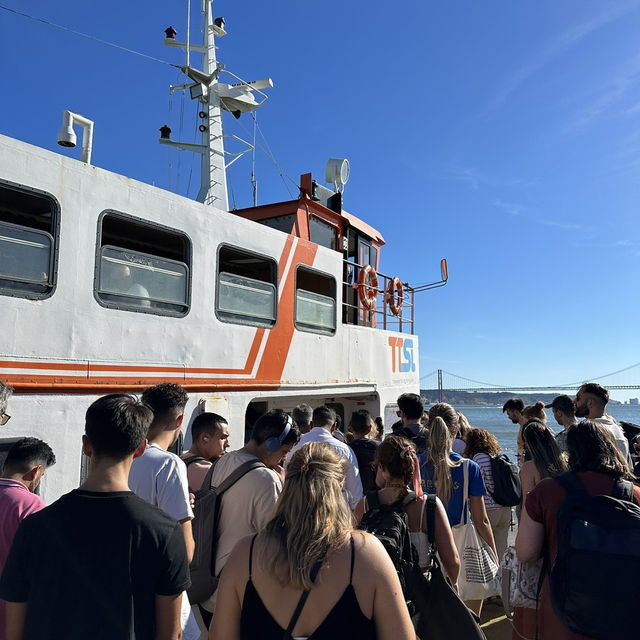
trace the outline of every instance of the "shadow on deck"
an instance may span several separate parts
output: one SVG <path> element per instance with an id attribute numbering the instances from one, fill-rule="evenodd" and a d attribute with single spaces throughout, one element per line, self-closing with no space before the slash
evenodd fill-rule
<path id="1" fill-rule="evenodd" d="M 503 606 L 491 603 L 489 604 L 485 603 L 482 610 L 481 621 L 481 627 L 486 636 L 487 640 L 511 640 L 512 634 L 512 627 L 505 615 Z"/>

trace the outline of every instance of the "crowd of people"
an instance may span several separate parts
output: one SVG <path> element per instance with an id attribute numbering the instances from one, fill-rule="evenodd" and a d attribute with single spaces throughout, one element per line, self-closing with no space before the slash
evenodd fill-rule
<path id="1" fill-rule="evenodd" d="M 518 462 L 522 499 L 516 507 L 500 503 L 493 463 L 502 451 L 493 434 L 474 427 L 453 406 L 439 401 L 426 411 L 421 397 L 409 392 L 398 397 L 398 421 L 385 432 L 381 420 L 363 409 L 354 412 L 341 431 L 333 408 L 300 404 L 289 413 L 276 408 L 258 418 L 244 447 L 229 452 L 230 427 L 223 416 L 204 411 L 191 422 L 191 447 L 180 457 L 170 451 L 182 429 L 188 395 L 178 384 L 164 383 L 145 389 L 140 398 L 126 394 L 111 394 L 94 401 L 87 409 L 81 447 L 90 460 L 88 475 L 80 487 L 47 506 L 35 492 L 46 470 L 57 461 L 48 444 L 30 436 L 17 441 L 8 452 L 0 478 L 0 639 L 73 638 L 192 640 L 200 637 L 199 617 L 213 640 L 338 638 L 392 640 L 415 640 L 418 612 L 408 598 L 403 572 L 385 534 L 371 525 L 375 510 L 395 513 L 411 544 L 410 561 L 428 575 L 435 552 L 451 587 L 478 618 L 485 598 L 466 588 L 470 580 L 484 581 L 485 593 L 495 598 L 494 576 L 469 578 L 468 550 L 456 532 L 472 523 L 483 552 L 498 563 L 507 549 L 509 530 L 519 522 L 515 551 L 522 564 L 543 557 L 551 564 L 558 551 L 558 520 L 569 474 L 591 495 L 611 495 L 623 480 L 633 482 L 626 498 L 640 507 L 637 478 L 640 437 L 630 441 L 616 421 L 605 413 L 608 391 L 596 383 L 585 383 L 574 398 L 558 395 L 549 406 L 541 402 L 528 406 L 514 397 L 502 409 L 518 429 Z M 553 605 L 548 575 L 543 572 L 539 607 L 515 607 L 513 638 L 546 640 L 578 640 L 591 637 L 569 629 Z M 222 487 L 212 529 L 205 538 L 193 521 L 195 498 Z M 194 595 L 199 544 L 211 551 L 212 589 L 203 596 Z M 0 382 L 0 414 L 5 425 L 11 389 Z M 548 427 L 545 409 L 551 408 L 561 431 L 556 434 Z M 433 521 L 427 517 L 430 493 Z"/>

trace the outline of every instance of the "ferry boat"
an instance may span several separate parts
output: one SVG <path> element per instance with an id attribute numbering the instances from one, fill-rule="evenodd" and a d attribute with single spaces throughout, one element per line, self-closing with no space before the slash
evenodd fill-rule
<path id="1" fill-rule="evenodd" d="M 379 271 L 383 237 L 376 229 L 343 209 L 343 191 L 350 167 L 345 159 L 330 159 L 325 176 L 329 189 L 308 173 L 302 175 L 296 200 L 228 211 L 225 170 L 231 160 L 224 147 L 223 111 L 237 117 L 258 107 L 272 81 L 246 82 L 231 74 L 226 85 L 223 67 L 217 61 L 214 39 L 225 35 L 224 20 L 212 17 L 211 0 L 202 0 L 203 42 L 197 45 L 178 42 L 172 29 L 167 30 L 166 44 L 185 52 L 184 84 L 172 88 L 186 90 L 200 106 L 201 145 L 173 141 L 168 127 L 162 127 L 160 143 L 192 151 L 200 156 L 202 184 L 196 201 L 91 165 L 92 122 L 81 116 L 65 111 L 58 141 L 63 146 L 73 146 L 82 126 L 82 160 L 78 160 L 0 135 L 0 295 L 4 330 L 0 335 L 0 379 L 16 389 L 10 401 L 11 421 L 0 429 L 0 451 L 6 451 L 14 440 L 29 434 L 50 443 L 59 462 L 46 473 L 40 492 L 48 503 L 80 484 L 88 469 L 81 448 L 85 409 L 98 397 L 109 392 L 140 393 L 143 388 L 166 380 L 180 384 L 190 393 L 184 428 L 185 446 L 190 444 L 188 424 L 201 411 L 214 411 L 229 419 L 232 448 L 241 447 L 257 416 L 275 407 L 290 410 L 299 403 L 331 405 L 346 423 L 353 411 L 364 407 L 390 425 L 395 419 L 396 399 L 401 392 L 419 392 L 418 338 L 414 333 L 414 287 Z M 442 278 L 425 288 L 446 284 L 446 262 L 441 261 Z M 204 67 L 198 71 L 189 61 L 201 53 Z"/>

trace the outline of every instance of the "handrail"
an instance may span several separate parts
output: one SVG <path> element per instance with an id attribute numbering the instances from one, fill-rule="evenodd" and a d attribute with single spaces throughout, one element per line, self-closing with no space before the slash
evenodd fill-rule
<path id="1" fill-rule="evenodd" d="M 393 314 L 390 309 L 390 301 L 388 293 L 389 283 L 396 277 L 377 272 L 379 290 L 373 301 L 373 308 L 369 310 L 359 300 L 357 291 L 359 271 L 367 266 L 345 258 L 344 263 L 343 298 L 342 304 L 343 310 L 343 323 L 370 327 L 413 334 L 414 330 L 414 289 L 406 283 L 402 283 L 403 301 L 398 315 Z"/>

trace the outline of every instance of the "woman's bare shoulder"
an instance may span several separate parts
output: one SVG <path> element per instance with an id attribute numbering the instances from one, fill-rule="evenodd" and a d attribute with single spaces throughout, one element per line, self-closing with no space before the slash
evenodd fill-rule
<path id="1" fill-rule="evenodd" d="M 521 477 L 524 476 L 529 477 L 533 477 L 536 468 L 533 460 L 530 460 L 523 462 L 520 468 L 520 473 Z"/>
<path id="2" fill-rule="evenodd" d="M 248 560 L 251 548 L 251 544 L 256 534 L 251 534 L 253 535 L 246 536 L 238 540 L 231 553 L 225 566 L 231 566 L 235 570 L 239 570 L 242 566 L 246 565 L 248 570 Z"/>
<path id="3" fill-rule="evenodd" d="M 369 571 L 378 571 L 381 565 L 386 565 L 387 562 L 391 562 L 387 552 L 382 544 L 376 536 L 364 531 L 357 530 L 352 533 L 356 555 L 362 562 L 359 564 L 366 566 Z"/>

